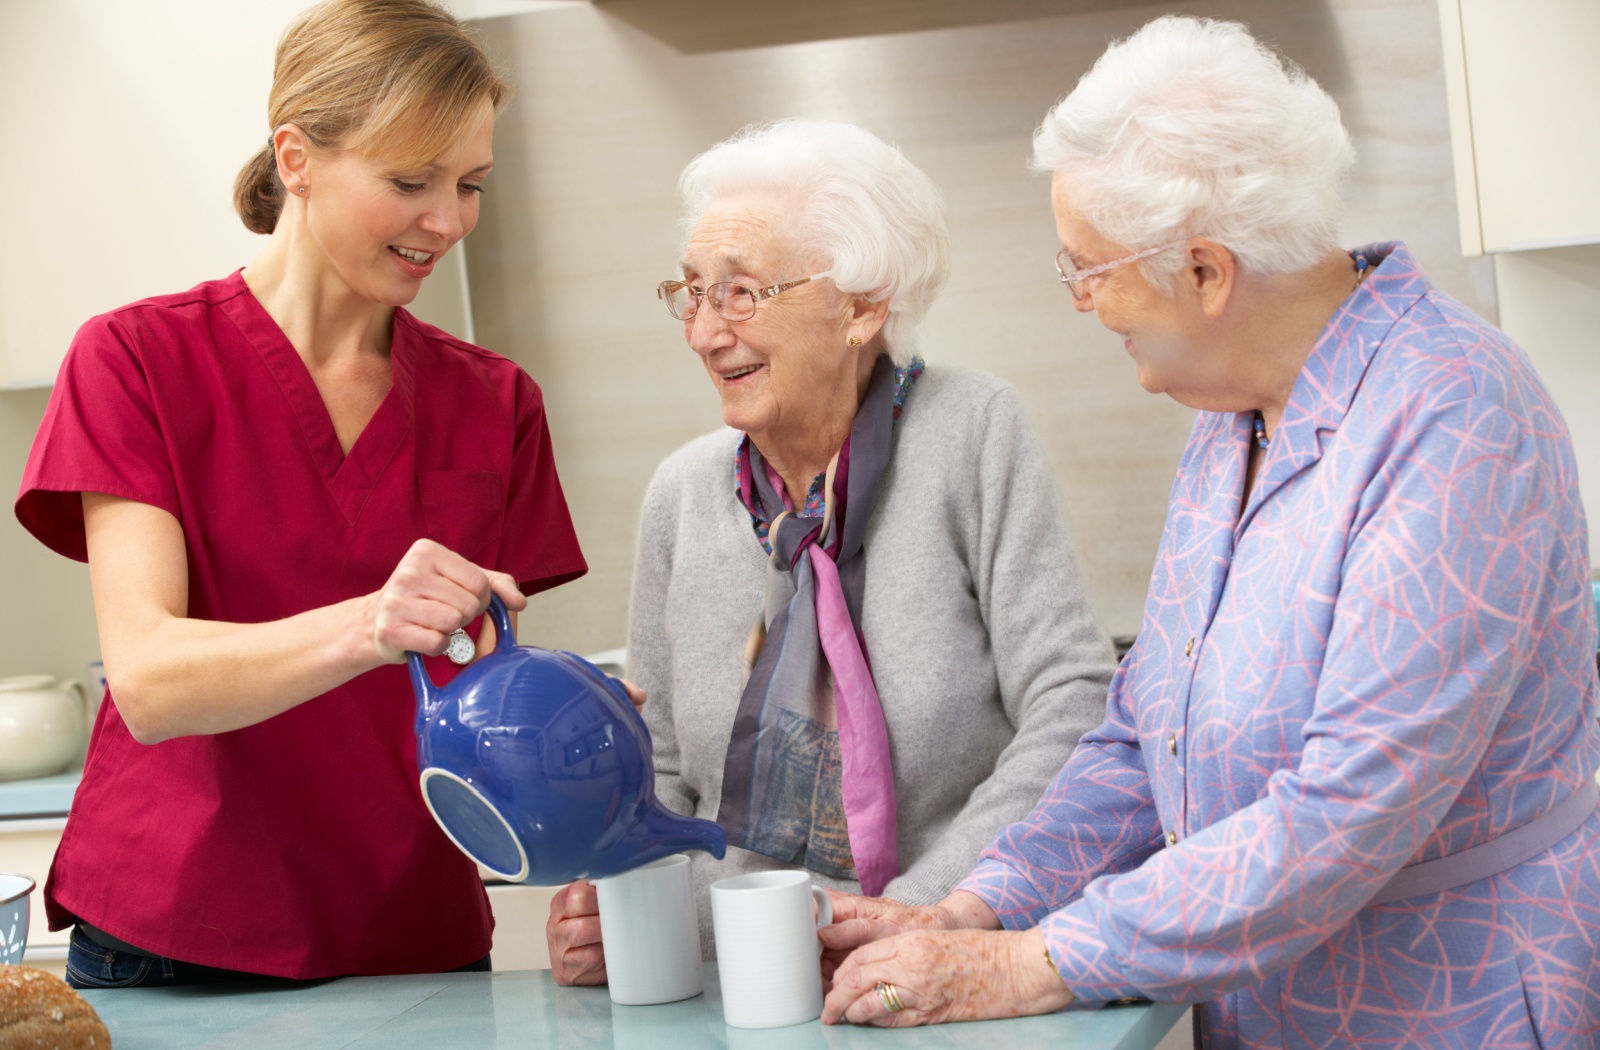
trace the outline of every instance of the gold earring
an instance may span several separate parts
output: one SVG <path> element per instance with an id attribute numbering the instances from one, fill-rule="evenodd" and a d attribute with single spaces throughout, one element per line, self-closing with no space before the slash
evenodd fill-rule
<path id="1" fill-rule="evenodd" d="M 851 336 L 847 341 L 847 345 L 851 348 L 858 348 L 863 345 L 863 340 L 856 336 Z"/>

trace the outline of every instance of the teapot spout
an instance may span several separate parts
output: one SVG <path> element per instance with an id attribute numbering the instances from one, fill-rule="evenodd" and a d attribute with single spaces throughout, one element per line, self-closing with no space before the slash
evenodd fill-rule
<path id="1" fill-rule="evenodd" d="M 678 853 L 699 849 L 721 860 L 726 851 L 726 834 L 716 822 L 679 816 L 665 809 L 657 802 L 652 802 L 625 836 L 608 852 L 591 877 L 619 874 L 658 859 Z"/>

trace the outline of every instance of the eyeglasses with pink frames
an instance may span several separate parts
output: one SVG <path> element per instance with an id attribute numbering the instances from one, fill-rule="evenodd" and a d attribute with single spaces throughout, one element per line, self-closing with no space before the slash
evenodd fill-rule
<path id="1" fill-rule="evenodd" d="M 1084 283 L 1090 278 L 1098 276 L 1115 269 L 1182 246 L 1188 242 L 1184 240 L 1143 250 L 1128 256 L 1081 270 L 1077 268 L 1065 247 L 1056 256 L 1056 267 L 1063 283 L 1067 286 L 1075 301 L 1083 301 L 1089 294 Z"/>

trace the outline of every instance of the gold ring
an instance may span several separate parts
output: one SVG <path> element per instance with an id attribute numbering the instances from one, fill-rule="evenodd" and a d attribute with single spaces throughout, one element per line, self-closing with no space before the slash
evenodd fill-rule
<path id="1" fill-rule="evenodd" d="M 899 997 L 897 988 L 893 983 L 883 982 L 878 982 L 875 988 L 886 1011 L 891 1014 L 900 1012 L 904 1007 Z"/>

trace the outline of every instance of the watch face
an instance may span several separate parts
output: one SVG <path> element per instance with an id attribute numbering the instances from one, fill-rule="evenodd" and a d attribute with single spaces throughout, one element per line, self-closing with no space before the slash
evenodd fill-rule
<path id="1" fill-rule="evenodd" d="M 471 638 L 462 630 L 457 630 L 450 637 L 447 645 L 446 654 L 449 659 L 457 665 L 464 665 L 470 662 L 475 654 L 475 645 Z"/>

